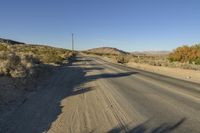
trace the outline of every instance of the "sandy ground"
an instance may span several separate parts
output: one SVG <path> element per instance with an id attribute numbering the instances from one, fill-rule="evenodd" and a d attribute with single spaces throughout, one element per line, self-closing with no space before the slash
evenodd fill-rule
<path id="1" fill-rule="evenodd" d="M 200 71 L 192 70 L 183 69 L 177 68 L 173 68 L 158 66 L 153 66 L 146 64 L 142 64 L 131 62 L 127 64 L 127 66 L 140 69 L 152 72 L 161 74 L 169 76 L 176 78 L 183 79 L 189 81 L 200 83 Z"/>
<path id="2" fill-rule="evenodd" d="M 130 62 L 125 65 L 130 67 L 139 69 L 151 72 L 160 74 L 172 77 L 181 79 L 189 81 L 194 82 L 200 83 L 200 71 L 194 70 L 190 70 L 178 68 L 174 68 L 159 66 L 154 66 L 146 64 L 134 63 L 135 62 Z M 115 61 L 109 58 L 105 57 L 95 56 L 98 57 L 99 57 L 109 62 L 116 63 Z"/>

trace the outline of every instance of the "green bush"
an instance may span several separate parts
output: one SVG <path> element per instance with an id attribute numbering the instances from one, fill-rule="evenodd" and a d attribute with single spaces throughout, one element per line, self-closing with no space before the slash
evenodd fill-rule
<path id="1" fill-rule="evenodd" d="M 194 60 L 194 63 L 198 65 L 200 65 L 200 58 L 198 58 Z"/>

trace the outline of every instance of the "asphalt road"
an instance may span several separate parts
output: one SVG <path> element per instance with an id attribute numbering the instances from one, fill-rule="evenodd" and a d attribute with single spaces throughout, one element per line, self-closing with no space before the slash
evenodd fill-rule
<path id="1" fill-rule="evenodd" d="M 110 63 L 96 57 L 80 56 L 71 64 L 55 68 L 55 71 L 52 76 L 48 80 L 41 83 L 39 91 L 34 94 L 22 105 L 15 111 L 4 119 L 0 126 L 0 132 L 5 133 L 40 133 L 44 132 L 55 133 L 97 133 L 105 132 L 114 133 L 126 132 L 139 133 L 200 133 L 200 85 L 196 83 L 193 83 L 148 72 Z"/>

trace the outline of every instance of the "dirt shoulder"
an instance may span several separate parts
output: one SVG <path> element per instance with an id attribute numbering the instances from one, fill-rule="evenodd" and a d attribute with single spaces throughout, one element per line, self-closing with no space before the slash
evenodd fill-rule
<path id="1" fill-rule="evenodd" d="M 174 68 L 158 66 L 153 66 L 146 64 L 142 64 L 131 62 L 126 64 L 127 66 L 148 71 L 160 74 L 165 75 L 172 77 L 181 79 L 194 82 L 200 83 L 200 71 L 196 70 L 190 70 L 178 68 Z"/>
<path id="2" fill-rule="evenodd" d="M 28 100 L 30 96 L 40 91 L 38 86 L 43 82 L 49 79 L 49 77 L 51 77 L 53 72 L 56 67 L 57 66 L 49 65 L 44 65 L 39 68 L 38 69 L 38 74 L 28 78 L 14 78 L 10 76 L 0 76 L 0 123 L 8 116 L 14 112 Z"/>
<path id="3" fill-rule="evenodd" d="M 176 78 L 189 81 L 193 82 L 200 83 L 200 71 L 196 70 L 191 70 L 178 68 L 174 68 L 159 66 L 152 66 L 147 64 L 143 64 L 131 62 L 128 63 L 124 65 L 126 65 L 126 66 L 138 69 L 147 71 L 157 73 L 162 75 L 166 75 L 167 76 Z M 97 57 L 98 57 L 106 61 L 113 63 L 117 63 L 116 61 L 110 58 L 104 56 L 102 57 L 103 56 L 91 55 Z"/>

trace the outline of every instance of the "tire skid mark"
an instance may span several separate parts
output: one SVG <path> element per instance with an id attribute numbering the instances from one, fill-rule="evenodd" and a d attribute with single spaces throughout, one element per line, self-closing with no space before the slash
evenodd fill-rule
<path id="1" fill-rule="evenodd" d="M 111 93 L 110 95 L 108 91 L 105 93 L 101 88 L 101 92 L 103 95 L 108 107 L 114 116 L 117 121 L 119 125 L 119 127 L 123 128 L 125 131 L 128 131 L 128 127 L 125 125 L 127 125 L 126 121 L 127 123 L 127 117 L 126 119 L 125 114 L 119 106 L 114 99 L 114 97 L 113 99 Z M 104 86 L 104 90 L 109 88 L 105 85 L 105 84 L 101 82 L 101 84 L 99 85 Z"/>

